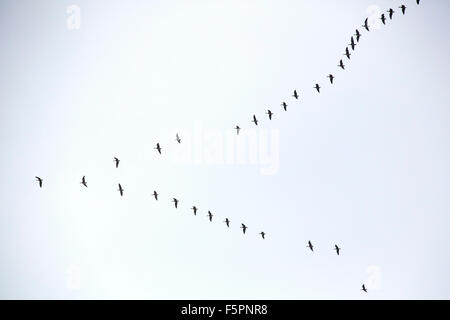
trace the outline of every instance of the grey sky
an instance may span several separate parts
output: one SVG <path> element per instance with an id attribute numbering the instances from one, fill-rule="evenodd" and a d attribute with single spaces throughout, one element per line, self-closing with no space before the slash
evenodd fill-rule
<path id="1" fill-rule="evenodd" d="M 246 1 L 0 1 L 0 145 L 2 150 L 0 196 L 0 298 L 277 299 L 450 298 L 450 235 L 449 70 L 449 1 L 406 1 L 407 15 L 401 16 L 398 1 Z M 391 7 L 396 10 L 393 20 L 363 36 L 349 62 L 343 55 L 351 36 L 368 15 Z M 80 29 L 67 27 L 69 5 L 81 8 Z M 239 123 L 243 141 L 250 134 L 247 147 L 240 146 L 232 128 Z M 239 160 L 229 150 L 243 150 L 250 155 Z M 258 132 L 251 123 L 253 113 L 261 120 Z M 362 283 L 371 283 L 368 296 L 359 290 Z M 293 88 L 301 91 L 299 103 L 291 97 Z M 249 226 L 247 236 L 237 227 L 242 221 Z M 161 157 L 153 149 L 157 141 L 164 147 Z M 35 176 L 44 177 L 44 188 L 38 189 Z M 180 209 L 174 210 L 171 197 L 180 198 Z M 122 199 L 116 190 L 119 181 L 126 191 Z M 316 247 L 312 255 L 305 246 L 310 239 Z M 345 73 L 336 66 L 342 57 L 347 67 Z M 205 217 L 209 209 L 216 215 L 212 224 Z M 79 183 L 85 174 L 90 188 L 84 189 Z M 320 96 L 312 89 L 316 82 L 323 86 Z M 155 188 L 162 198 L 157 202 L 150 197 Z M 326 76 L 331 72 L 337 77 L 331 87 Z M 119 169 L 114 169 L 113 156 L 122 159 Z M 271 123 L 264 112 L 269 108 L 275 113 Z M 338 258 L 332 247 L 337 243 L 343 250 Z M 284 99 L 289 105 L 286 114 L 279 105 Z M 268 234 L 265 242 L 257 235 L 262 229 Z M 222 220 L 230 218 L 232 227 L 227 230 Z M 177 131 L 184 141 L 178 146 L 175 141 Z M 188 208 L 198 206 L 196 218 Z"/>

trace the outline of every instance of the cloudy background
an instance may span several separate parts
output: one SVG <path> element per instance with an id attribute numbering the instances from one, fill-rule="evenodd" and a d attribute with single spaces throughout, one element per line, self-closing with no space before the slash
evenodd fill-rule
<path id="1" fill-rule="evenodd" d="M 398 1 L 197 0 L 187 1 L 32 1 L 0 0 L 0 177 L 0 298 L 253 299 L 450 299 L 450 168 L 450 81 L 448 1 L 406 1 L 407 15 L 401 16 Z M 352 36 L 368 16 L 374 30 L 365 32 L 350 61 L 342 55 Z M 377 17 L 391 6 L 397 11 L 384 27 Z M 250 227 L 245 237 L 237 226 L 242 222 Z M 253 113 L 261 120 L 257 131 L 251 121 Z M 38 188 L 35 175 L 45 178 L 43 189 Z M 271 123 L 264 114 L 269 107 L 275 114 Z M 161 156 L 153 149 L 157 141 L 164 147 Z M 125 189 L 124 198 L 116 191 L 119 181 Z M 154 189 L 161 193 L 159 202 L 150 197 Z M 300 101 L 292 99 L 293 88 L 300 91 Z M 340 257 L 332 250 L 335 243 L 343 249 Z M 215 214 L 212 224 L 206 219 L 208 209 Z M 305 247 L 309 239 L 315 246 L 314 254 Z M 324 88 L 319 96 L 313 88 L 316 82 Z M 232 128 L 238 124 L 243 129 L 238 138 Z M 172 197 L 180 199 L 179 209 L 173 209 Z M 84 174 L 88 180 L 88 189 L 79 184 Z M 368 295 L 359 290 L 363 282 L 369 287 Z M 114 156 L 122 159 L 118 169 L 114 169 Z M 289 104 L 287 113 L 279 106 L 283 100 Z M 342 57 L 347 71 L 336 67 Z M 196 217 L 190 209 L 193 204 L 200 208 Z M 325 76 L 336 75 L 333 87 Z M 223 222 L 226 216 L 232 221 L 228 230 Z M 183 140 L 179 146 L 175 141 L 177 131 Z M 257 234 L 266 231 L 266 241 Z"/>

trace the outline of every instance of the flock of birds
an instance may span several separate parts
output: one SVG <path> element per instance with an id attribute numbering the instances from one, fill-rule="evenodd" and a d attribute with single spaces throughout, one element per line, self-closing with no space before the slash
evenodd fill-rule
<path id="1" fill-rule="evenodd" d="M 353 52 L 354 51 L 362 36 L 361 32 L 356 28 L 355 34 L 351 36 L 350 43 L 346 48 L 344 55 L 349 61 L 351 56 L 349 46 Z M 366 18 L 362 27 L 368 32 L 370 31 L 369 18 Z M 392 20 L 395 12 L 391 7 L 387 12 L 390 20 Z M 162 147 L 158 141 L 154 149 L 161 155 Z M 120 182 L 118 185 L 118 190 L 121 197 L 124 194 L 124 190 Z M 341 249 L 336 243 L 333 249 L 339 257 Z M 385 26 L 387 19 L 386 14 L 382 13 L 380 19 Z M 40 188 L 43 186 L 43 180 L 41 177 L 35 176 Z M 176 209 L 178 209 L 179 199 L 173 197 L 172 201 Z M 274 114 L 271 110 L 267 110 L 266 114 L 268 115 L 269 120 L 272 120 Z M 243 234 L 246 234 L 247 226 L 242 222 L 240 227 L 242 230 Z M 407 7 L 403 4 L 399 8 L 404 16 L 405 15 Z M 327 76 L 331 84 L 333 84 L 335 77 L 332 73 Z M 210 210 L 206 216 L 207 216 L 210 222 L 212 222 L 214 216 Z M 311 241 L 308 241 L 307 246 L 305 246 L 314 252 L 314 247 Z M 251 122 L 258 126 L 259 121 L 254 114 Z M 87 188 L 86 176 L 83 176 L 80 183 Z M 345 64 L 341 58 L 338 65 L 343 70 L 345 70 Z M 299 93 L 295 89 L 292 96 L 297 100 L 299 99 Z M 159 193 L 155 190 L 152 194 L 156 201 L 158 200 Z M 181 138 L 177 132 L 175 139 L 176 143 L 181 143 Z M 313 88 L 319 93 L 321 88 L 317 82 Z M 284 111 L 287 111 L 287 103 L 282 101 L 281 105 Z M 223 221 L 229 229 L 231 221 L 227 218 Z M 116 169 L 117 167 L 118 169 L 120 160 L 116 157 L 114 159 Z M 262 230 L 259 234 L 264 240 L 266 237 L 266 233 Z M 194 215 L 197 215 L 198 209 L 195 205 L 192 208 Z M 362 284 L 361 291 L 368 292 L 366 285 Z M 238 125 L 234 128 L 239 136 L 240 129 L 242 128 Z M 416 4 L 420 5 L 420 0 L 416 0 Z"/>

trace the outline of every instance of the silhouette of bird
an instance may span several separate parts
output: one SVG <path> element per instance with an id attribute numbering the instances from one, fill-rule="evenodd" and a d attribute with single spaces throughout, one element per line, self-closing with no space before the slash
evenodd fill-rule
<path id="1" fill-rule="evenodd" d="M 82 183 L 85 187 L 89 187 L 87 185 L 87 183 L 84 175 L 82 178 L 81 185 Z"/>
<path id="2" fill-rule="evenodd" d="M 407 8 L 405 5 L 401 5 L 399 8 L 402 10 L 402 14 L 404 15 L 406 11 L 406 7 Z"/>
<path id="3" fill-rule="evenodd" d="M 228 228 L 229 228 L 230 221 L 227 217 L 224 222 L 224 224 L 225 222 Z"/>
<path id="4" fill-rule="evenodd" d="M 241 128 L 238 126 L 236 126 L 235 129 L 237 133 L 238 136 L 239 134 L 239 132 Z"/>
<path id="5" fill-rule="evenodd" d="M 381 18 L 380 18 L 383 24 L 385 25 L 386 23 L 386 18 L 384 12 L 381 16 Z"/>
<path id="6" fill-rule="evenodd" d="M 268 114 L 269 118 L 269 120 L 272 120 L 273 112 L 270 111 L 272 110 L 269 110 L 265 113 Z"/>
<path id="7" fill-rule="evenodd" d="M 156 201 L 157 199 L 158 201 L 158 194 L 155 190 L 153 193 L 153 195 Z"/>
<path id="8" fill-rule="evenodd" d="M 116 157 L 114 157 L 115 165 L 116 168 L 118 168 L 120 160 Z"/>
<path id="9" fill-rule="evenodd" d="M 118 187 L 119 187 L 118 191 L 119 191 L 121 196 L 123 196 L 123 192 L 124 190 L 119 182 Z"/>
<path id="10" fill-rule="evenodd" d="M 179 200 L 175 198 L 174 197 L 172 203 L 173 201 L 176 209 L 178 206 L 178 204 Z"/>
<path id="11" fill-rule="evenodd" d="M 420 3 L 420 0 L 416 0 L 417 5 L 421 4 Z"/>
<path id="12" fill-rule="evenodd" d="M 288 103 L 284 102 L 281 104 L 283 107 L 284 111 L 287 111 L 287 104 Z"/>
<path id="13" fill-rule="evenodd" d="M 265 238 L 265 232 L 260 232 L 259 234 L 261 235 L 264 240 Z"/>
<path id="14" fill-rule="evenodd" d="M 308 241 L 308 246 L 307 246 L 312 252 L 313 250 L 313 246 L 311 242 L 312 241 Z"/>
<path id="15" fill-rule="evenodd" d="M 346 47 L 345 52 L 344 56 L 345 55 L 349 60 L 351 55 L 348 48 L 348 47 Z"/>
<path id="16" fill-rule="evenodd" d="M 296 100 L 297 98 L 298 100 L 299 96 L 296 90 L 294 90 L 293 98 L 294 97 Z"/>
<path id="17" fill-rule="evenodd" d="M 392 20 L 394 12 L 396 12 L 391 8 L 387 11 L 389 13 L 389 17 L 391 21 Z"/>
<path id="18" fill-rule="evenodd" d="M 364 284 L 363 283 L 362 288 L 361 290 L 365 292 L 366 294 L 368 292 Z"/>
<path id="19" fill-rule="evenodd" d="M 207 216 L 209 217 L 209 221 L 212 222 L 213 214 L 209 211 L 208 210 L 208 215 Z"/>
<path id="20" fill-rule="evenodd" d="M 163 148 L 161 148 L 159 143 L 157 143 L 155 148 L 153 149 L 156 149 L 159 153 L 160 155 L 161 153 L 161 149 Z"/>
<path id="21" fill-rule="evenodd" d="M 367 31 L 371 31 L 369 29 L 368 21 L 368 18 L 366 18 L 363 26 Z"/>
<path id="22" fill-rule="evenodd" d="M 251 121 L 255 123 L 255 125 L 258 125 L 258 120 L 257 120 L 255 115 L 253 115 L 253 120 Z"/>
<path id="23" fill-rule="evenodd" d="M 339 254 L 339 253 L 341 249 L 341 248 L 338 247 L 338 245 L 335 245 L 334 251 L 335 249 L 338 256 Z"/>
<path id="24" fill-rule="evenodd" d="M 190 209 L 192 209 L 194 213 L 195 216 L 197 212 L 197 210 L 198 210 L 196 206 L 194 206 Z"/>
<path id="25" fill-rule="evenodd" d="M 356 30 L 356 34 L 355 34 L 357 42 L 359 42 L 359 41 L 362 36 L 359 30 L 357 28 Z"/>
<path id="26" fill-rule="evenodd" d="M 181 140 L 178 133 L 176 135 L 176 141 L 179 143 L 181 143 Z"/>
<path id="27" fill-rule="evenodd" d="M 338 66 L 342 68 L 344 70 L 345 70 L 345 66 L 341 58 L 339 65 Z"/>
<path id="28" fill-rule="evenodd" d="M 333 84 L 334 78 L 335 77 L 331 74 L 330 74 L 326 77 L 330 79 L 330 83 Z"/>
<path id="29" fill-rule="evenodd" d="M 356 44 L 355 44 L 353 36 L 351 37 L 351 41 L 349 45 L 351 46 L 353 52 L 355 49 Z"/>
<path id="30" fill-rule="evenodd" d="M 319 94 L 320 92 L 320 88 L 322 88 L 318 85 L 320 84 L 316 84 L 314 87 L 318 92 Z"/>
<path id="31" fill-rule="evenodd" d="M 37 179 L 35 180 L 39 182 L 39 187 L 42 188 L 43 179 L 39 177 L 36 176 L 35 178 Z"/>
<path id="32" fill-rule="evenodd" d="M 241 227 L 239 227 L 243 229 L 243 234 L 245 234 L 247 228 L 248 228 L 245 224 L 241 223 Z"/>

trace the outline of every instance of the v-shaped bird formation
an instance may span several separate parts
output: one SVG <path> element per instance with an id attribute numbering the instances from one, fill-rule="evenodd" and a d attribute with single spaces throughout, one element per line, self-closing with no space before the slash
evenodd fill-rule
<path id="1" fill-rule="evenodd" d="M 350 47 L 352 52 L 354 51 L 363 36 L 360 30 L 356 29 L 355 34 L 351 35 L 350 42 L 346 47 L 343 55 L 349 60 L 351 59 Z M 393 19 L 395 11 L 391 8 L 386 11 L 388 14 L 388 19 L 384 12 L 379 18 L 384 26 L 388 21 Z M 372 31 L 369 23 L 369 18 L 366 18 L 361 27 L 368 32 Z M 211 222 L 216 221 L 215 215 L 208 209 L 206 216 L 210 223 Z M 175 209 L 178 209 L 181 202 L 178 198 L 173 197 L 172 201 Z M 273 120 L 275 113 L 269 109 L 265 113 L 267 116 L 269 121 Z M 242 229 L 242 234 L 246 235 L 247 229 L 251 229 L 242 222 L 238 228 Z M 330 85 L 334 85 L 336 77 L 331 73 L 326 76 L 330 81 Z M 154 148 L 158 154 L 162 155 L 162 148 L 159 142 L 157 142 Z M 118 182 L 118 190 L 120 197 L 124 197 L 124 187 Z M 292 97 L 298 102 L 300 98 L 299 92 L 296 88 L 293 92 Z M 319 95 L 322 88 L 318 82 L 312 87 Z M 228 229 L 233 224 L 227 216 L 223 221 Z M 336 251 L 336 255 L 339 256 L 342 249 L 335 243 L 333 250 Z M 39 188 L 43 188 L 43 178 L 36 176 Z M 80 183 L 86 188 L 88 188 L 86 176 L 83 176 Z M 306 247 L 312 252 L 314 252 L 314 246 L 310 240 L 309 240 Z M 174 141 L 181 145 L 182 140 L 179 134 L 176 133 Z M 402 15 L 405 15 L 407 7 L 403 4 L 398 7 L 401 11 Z M 281 106 L 286 113 L 288 110 L 288 104 L 284 100 L 281 104 Z M 259 121 L 255 114 L 254 114 L 251 121 L 256 126 L 258 126 Z M 341 58 L 337 66 L 343 70 L 345 70 L 345 64 Z M 157 201 L 159 201 L 159 195 L 156 190 L 150 195 Z M 119 168 L 120 159 L 113 157 L 115 168 Z M 195 205 L 190 208 L 196 217 L 199 209 Z M 239 125 L 237 125 L 233 128 L 238 136 L 242 129 Z M 264 231 L 256 233 L 264 240 L 267 235 Z M 366 293 L 368 292 L 366 285 L 363 283 L 360 290 Z M 416 4 L 420 5 L 420 0 L 415 0 Z"/>

